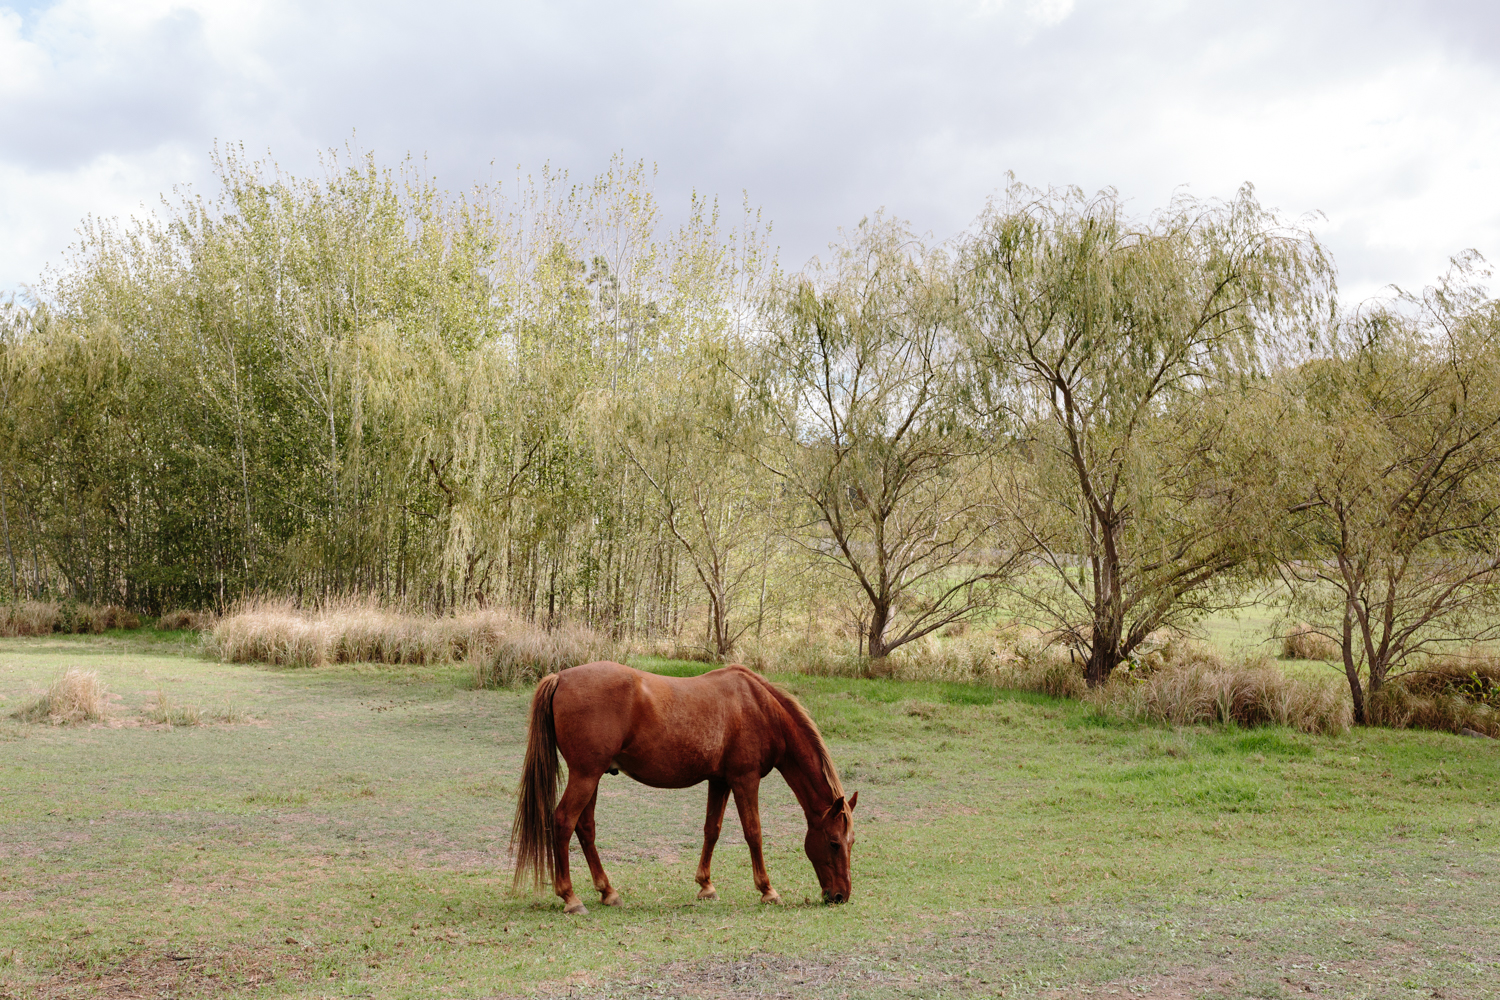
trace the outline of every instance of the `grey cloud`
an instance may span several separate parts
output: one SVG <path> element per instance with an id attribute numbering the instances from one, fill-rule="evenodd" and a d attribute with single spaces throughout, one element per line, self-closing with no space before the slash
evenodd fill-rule
<path id="1" fill-rule="evenodd" d="M 215 84 L 215 64 L 206 57 L 200 17 L 192 11 L 176 10 L 129 37 L 127 49 L 119 40 L 63 24 L 44 23 L 29 38 L 55 54 L 51 71 L 43 85 L 30 94 L 0 104 L 0 160 L 29 167 L 60 170 L 78 166 L 104 154 L 127 155 L 169 141 L 197 141 L 209 127 L 204 98 Z"/>
<path id="2" fill-rule="evenodd" d="M 1253 5 L 1087 0 L 1052 25 L 1028 15 L 1025 4 L 955 3 L 701 5 L 696 3 L 505 5 L 310 4 L 289 8 L 232 59 L 212 55 L 192 14 L 177 14 L 153 27 L 146 43 L 121 50 L 83 34 L 53 40 L 59 66 L 56 92 L 0 114 L 0 160 L 56 170 L 102 154 L 172 143 L 205 153 L 213 140 L 243 141 L 253 153 L 268 148 L 291 170 L 313 170 L 315 150 L 343 144 L 356 129 L 359 143 L 389 162 L 409 151 L 425 155 L 442 182 L 455 188 L 551 162 L 586 176 L 619 150 L 660 163 L 658 193 L 669 206 L 695 187 L 737 203 L 742 188 L 774 219 L 786 262 L 797 264 L 847 226 L 881 205 L 942 237 L 968 224 L 1012 168 L 1030 183 L 1115 184 L 1148 209 L 1182 183 L 1221 196 L 1247 178 L 1262 135 L 1232 130 L 1212 149 L 1183 134 L 1170 109 L 1186 107 L 1232 124 L 1431 50 L 1485 68 L 1496 64 L 1474 35 L 1497 22 L 1487 3 L 1303 3 L 1281 0 Z M 1397 197 L 1430 183 L 1423 155 L 1363 173 L 1368 198 Z M 1358 228 L 1346 225 L 1335 242 L 1341 258 L 1411 267 L 1406 257 L 1344 243 Z M 1297 213 L 1319 207 L 1303 191 L 1281 206 Z M 1192 175 L 1202 162 L 1214 165 L 1212 180 Z"/>

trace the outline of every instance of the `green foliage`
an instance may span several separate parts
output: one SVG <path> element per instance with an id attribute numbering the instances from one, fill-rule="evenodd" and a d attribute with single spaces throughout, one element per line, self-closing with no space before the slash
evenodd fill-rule
<path id="1" fill-rule="evenodd" d="M 966 622 L 996 605 L 998 585 L 1024 565 L 1026 550 L 994 515 L 989 488 L 1003 459 L 960 415 L 965 373 L 958 330 L 964 319 L 957 276 L 948 254 L 922 245 L 901 225 L 880 218 L 866 221 L 835 253 L 832 263 L 779 287 L 766 306 L 769 329 L 751 389 L 766 412 L 766 439 L 756 458 L 796 502 L 802 528 L 796 540 L 814 564 L 823 564 L 841 584 L 839 598 L 874 669 L 894 651 L 941 629 Z"/>
<path id="2" fill-rule="evenodd" d="M 1345 324 L 1332 357 L 1313 360 L 1285 373 L 1266 419 L 1274 418 L 1280 439 L 1279 507 L 1290 513 L 1276 522 L 1281 536 L 1273 542 L 1298 615 L 1335 645 L 1349 684 L 1357 721 L 1366 721 L 1368 705 L 1388 681 L 1422 665 L 1425 657 L 1444 648 L 1488 641 L 1500 635 L 1500 435 L 1500 308 L 1483 293 L 1472 260 L 1459 260 L 1448 279 L 1419 296 L 1406 295 L 1368 308 Z"/>
<path id="3" fill-rule="evenodd" d="M 90 221 L 68 264 L 49 276 L 40 301 L 0 307 L 0 632 L 46 634 L 129 627 L 132 614 L 228 608 L 262 596 L 314 615 L 346 599 L 449 619 L 489 612 L 516 616 L 554 637 L 574 628 L 679 658 L 791 666 L 827 674 L 982 679 L 998 670 L 994 644 L 955 641 L 964 628 L 1026 624 L 1039 632 L 1039 654 L 1012 668 L 1031 686 L 1063 696 L 1143 665 L 1159 635 L 1184 633 L 1280 574 L 1291 588 L 1292 652 L 1328 654 L 1309 635 L 1337 643 L 1360 720 L 1365 699 L 1441 643 L 1487 641 L 1500 617 L 1496 312 L 1474 258 L 1434 288 L 1339 319 L 1331 263 L 1311 234 L 1261 206 L 1248 186 L 1226 202 L 1181 197 L 1148 218 L 1131 218 L 1117 194 L 1011 187 L 970 232 L 941 247 L 876 216 L 797 276 L 780 274 L 758 215 L 727 223 L 717 203 L 694 196 L 668 232 L 645 165 L 616 158 L 601 176 L 577 185 L 560 171 L 450 195 L 410 160 L 386 170 L 371 155 L 330 153 L 317 177 L 295 177 L 231 148 L 215 152 L 219 188 L 208 197 L 179 193 L 144 222 Z M 477 665 L 480 684 L 517 684 L 563 654 L 551 640 Z M 288 644 L 292 661 L 428 658 L 364 646 L 342 652 Z M 439 638 L 430 661 L 454 658 Z"/>
<path id="4" fill-rule="evenodd" d="M 227 605 L 242 595 L 269 593 L 315 598 L 357 593 L 436 609 L 499 603 L 554 622 L 568 615 L 624 632 L 676 627 L 687 613 L 695 583 L 662 528 L 664 515 L 636 466 L 597 444 L 587 416 L 603 393 L 626 399 L 667 398 L 675 357 L 708 358 L 734 327 L 748 274 L 768 263 L 755 217 L 726 234 L 715 205 L 695 198 L 686 225 L 663 239 L 645 168 L 618 160 L 590 185 L 570 186 L 562 173 L 454 197 L 439 190 L 412 162 L 385 171 L 370 156 L 329 157 L 322 177 L 298 179 L 231 149 L 215 154 L 221 190 L 211 198 L 181 196 L 138 224 L 91 223 L 68 266 L 50 278 L 47 306 L 8 308 L 0 342 L 0 498 L 8 591 L 30 597 L 119 602 L 146 611 Z"/>
<path id="5" fill-rule="evenodd" d="M 1332 305 L 1332 267 L 1310 233 L 1289 226 L 1259 205 L 1248 185 L 1230 202 L 1201 202 L 1183 195 L 1148 221 L 1131 219 L 1113 191 L 1089 199 L 1076 189 L 1041 192 L 1014 185 L 1003 204 L 988 212 L 967 249 L 975 405 L 997 431 L 1021 436 L 1031 462 L 1001 495 L 1002 515 L 1022 525 L 1050 571 L 1051 585 L 1021 590 L 1032 620 L 1087 651 L 1089 684 L 1098 685 L 1156 629 L 1180 625 L 1232 601 L 1229 575 L 1250 565 L 1259 531 L 1266 462 L 1233 416 L 1261 374 L 1293 345 L 1320 336 Z"/>

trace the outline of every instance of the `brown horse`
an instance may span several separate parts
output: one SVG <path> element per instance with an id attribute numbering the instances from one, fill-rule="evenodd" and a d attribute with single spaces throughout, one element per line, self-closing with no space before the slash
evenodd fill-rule
<path id="1" fill-rule="evenodd" d="M 618 770 L 651 787 L 685 788 L 706 780 L 709 786 L 703 848 L 696 876 L 700 899 L 717 899 L 709 865 L 731 791 L 751 855 L 754 881 L 764 903 L 779 903 L 763 861 L 758 802 L 758 783 L 774 768 L 780 770 L 804 811 L 808 826 L 804 848 L 817 873 L 825 902 L 840 903 L 850 898 L 850 852 L 853 842 L 852 814 L 858 793 L 847 800 L 825 744 L 815 724 L 796 699 L 743 666 L 729 666 L 692 678 L 661 677 L 612 662 L 595 662 L 543 677 L 532 700 L 527 750 L 512 837 L 518 887 L 528 869 L 537 884 L 550 879 L 568 914 L 588 912 L 575 893 L 569 873 L 569 843 L 575 830 L 603 905 L 618 905 L 620 895 L 610 884 L 595 846 L 594 814 L 600 777 Z M 560 802 L 556 800 L 559 750 L 568 767 L 568 780 Z"/>

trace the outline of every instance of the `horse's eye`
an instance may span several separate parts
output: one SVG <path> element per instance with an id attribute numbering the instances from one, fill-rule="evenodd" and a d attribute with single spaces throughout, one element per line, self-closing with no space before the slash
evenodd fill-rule
<path id="1" fill-rule="evenodd" d="M 841 845 L 837 842 L 830 842 L 829 846 L 831 851 L 836 853 L 841 849 Z"/>

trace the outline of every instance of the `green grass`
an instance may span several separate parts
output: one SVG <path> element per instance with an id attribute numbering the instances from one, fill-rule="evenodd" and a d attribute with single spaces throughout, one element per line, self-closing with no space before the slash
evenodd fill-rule
<path id="1" fill-rule="evenodd" d="M 413 997 L 530 994 L 589 996 L 1071 996 L 1083 991 L 1231 997 L 1487 995 L 1500 972 L 1493 901 L 1500 878 L 1500 748 L 1493 742 L 1414 732 L 1359 731 L 1334 739 L 1276 730 L 1138 728 L 1100 719 L 1072 702 L 971 685 L 784 677 L 822 726 L 850 789 L 860 790 L 853 902 L 826 909 L 801 849 L 803 822 L 791 794 L 773 772 L 761 797 L 772 879 L 789 906 L 760 907 L 732 809 L 715 861 L 719 903 L 696 903 L 692 876 L 701 835 L 703 790 L 648 790 L 623 776 L 606 778 L 597 812 L 601 851 L 626 904 L 566 919 L 552 896 L 512 896 L 506 849 L 529 692 L 470 691 L 464 667 L 276 669 L 205 662 L 188 642 L 131 636 L 0 641 L 0 717 L 71 665 L 95 670 L 116 698 L 110 724 L 65 728 L 0 721 L 0 996 L 144 993 Z M 159 695 L 198 712 L 202 725 L 160 725 L 149 720 Z M 703 663 L 636 661 L 666 673 L 701 672 Z"/>

